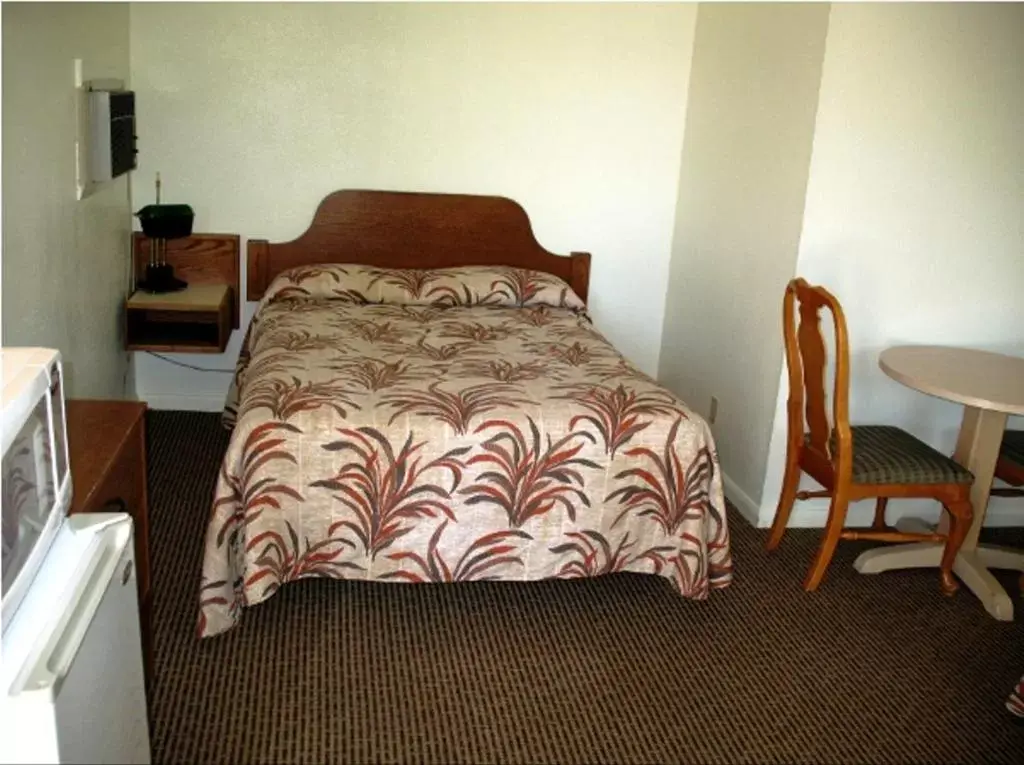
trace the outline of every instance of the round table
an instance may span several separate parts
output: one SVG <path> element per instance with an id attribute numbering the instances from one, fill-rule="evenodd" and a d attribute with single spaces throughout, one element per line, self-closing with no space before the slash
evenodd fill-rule
<path id="1" fill-rule="evenodd" d="M 1024 551 L 978 544 L 1008 414 L 1024 415 L 1024 358 L 964 348 L 936 346 L 900 346 L 887 349 L 880 355 L 879 366 L 889 376 L 912 389 L 965 405 L 954 458 L 974 474 L 971 497 L 974 514 L 972 524 L 954 566 L 955 574 L 982 602 L 988 612 L 999 620 L 1013 620 L 1013 604 L 1007 593 L 988 570 L 994 568 L 1024 571 Z M 943 545 L 935 543 L 911 543 L 869 550 L 855 560 L 855 569 L 866 574 L 905 568 L 938 567 Z M 920 530 L 920 523 L 911 520 L 898 527 Z"/>

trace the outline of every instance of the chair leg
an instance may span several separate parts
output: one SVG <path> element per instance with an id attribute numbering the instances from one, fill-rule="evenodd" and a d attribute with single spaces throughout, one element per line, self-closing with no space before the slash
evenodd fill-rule
<path id="1" fill-rule="evenodd" d="M 885 515 L 888 502 L 888 498 L 884 497 L 878 497 L 876 501 L 875 514 L 873 525 L 873 530 L 886 530 Z"/>
<path id="2" fill-rule="evenodd" d="M 823 578 L 833 556 L 845 523 L 849 502 L 847 491 L 845 487 L 837 487 L 830 504 L 829 513 L 824 535 L 814 560 L 804 582 L 804 589 L 809 592 L 816 590 Z"/>
<path id="3" fill-rule="evenodd" d="M 771 551 L 777 548 L 784 534 L 795 502 L 800 479 L 800 469 L 798 447 L 789 446 L 787 450 L 786 465 L 779 500 L 767 543 L 766 550 Z"/>
<path id="4" fill-rule="evenodd" d="M 967 502 L 953 503 L 945 506 L 950 518 L 950 524 L 940 564 L 940 584 L 943 594 L 950 596 L 958 590 L 958 584 L 953 574 L 953 568 L 957 555 L 970 527 L 973 513 L 971 503 Z"/>

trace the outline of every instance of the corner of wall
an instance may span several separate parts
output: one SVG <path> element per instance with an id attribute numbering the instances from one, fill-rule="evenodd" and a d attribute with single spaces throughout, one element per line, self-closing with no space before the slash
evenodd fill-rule
<path id="1" fill-rule="evenodd" d="M 693 15 L 689 38 L 688 63 L 688 73 L 685 88 L 681 95 L 682 100 L 687 106 L 679 139 L 677 162 L 678 169 L 673 198 L 673 213 L 671 217 L 671 228 L 672 234 L 669 244 L 669 259 L 667 276 L 662 297 L 663 310 L 660 332 L 661 340 L 655 365 L 657 380 L 662 381 L 669 372 L 666 368 L 664 361 L 667 357 L 666 346 L 670 344 L 671 333 L 670 298 L 673 280 L 673 269 L 681 267 L 678 263 L 682 260 L 678 256 L 682 236 L 680 230 L 680 197 L 683 185 L 684 161 L 684 150 L 689 119 L 690 86 L 694 76 L 693 61 L 695 53 L 697 30 L 702 3 L 698 3 Z"/>
<path id="2" fill-rule="evenodd" d="M 760 507 L 729 475 L 723 471 L 722 476 L 726 498 L 753 527 L 760 527 Z"/>
<path id="3" fill-rule="evenodd" d="M 754 525 L 762 521 L 766 479 L 770 468 L 783 351 L 777 322 L 781 288 L 796 272 L 807 203 L 808 182 L 831 7 L 791 5 L 784 11 L 752 5 L 699 5 L 696 19 L 687 109 L 663 328 L 659 378 L 699 413 L 707 412 L 713 395 L 721 404 L 714 430 L 722 461 L 727 496 Z"/>

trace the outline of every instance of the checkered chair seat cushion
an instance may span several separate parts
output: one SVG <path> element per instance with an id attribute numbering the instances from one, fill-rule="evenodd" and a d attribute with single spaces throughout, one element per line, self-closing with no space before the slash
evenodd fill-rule
<path id="1" fill-rule="evenodd" d="M 968 484 L 973 482 L 973 475 L 958 463 L 902 429 L 892 426 L 851 426 L 853 449 L 852 482 L 858 484 Z M 835 451 L 834 439 L 831 448 Z"/>
<path id="2" fill-rule="evenodd" d="M 968 484 L 973 482 L 973 474 L 953 460 L 897 426 L 851 426 L 853 445 L 852 482 L 862 484 L 934 484 L 949 483 Z"/>
<path id="3" fill-rule="evenodd" d="M 1004 434 L 1000 454 L 1004 458 L 1016 464 L 1024 466 L 1024 431 L 1008 430 Z"/>

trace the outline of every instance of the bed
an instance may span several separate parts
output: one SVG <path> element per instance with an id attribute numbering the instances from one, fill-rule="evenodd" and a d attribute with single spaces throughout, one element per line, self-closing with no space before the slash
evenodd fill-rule
<path id="1" fill-rule="evenodd" d="M 732 567 L 721 475 L 712 435 L 704 419 L 624 358 L 595 328 L 586 312 L 590 255 L 555 256 L 536 243 L 526 212 L 510 199 L 482 196 L 345 190 L 322 200 L 307 231 L 293 242 L 249 241 L 247 298 L 260 301 L 247 331 L 223 417 L 233 433 L 219 473 L 206 534 L 199 598 L 198 636 L 216 636 L 237 624 L 245 607 L 259 603 L 292 580 L 313 577 L 416 583 L 587 577 L 628 571 L 661 576 L 682 596 L 699 600 L 731 582 Z"/>

